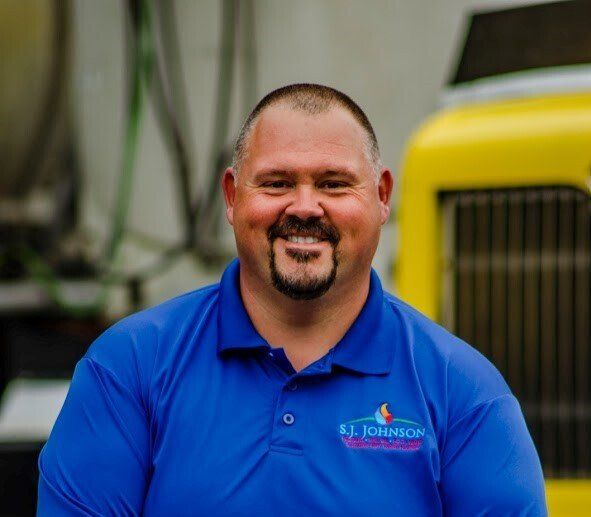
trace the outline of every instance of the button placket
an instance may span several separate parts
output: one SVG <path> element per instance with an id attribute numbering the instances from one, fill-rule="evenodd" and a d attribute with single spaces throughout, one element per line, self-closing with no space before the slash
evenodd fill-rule
<path id="1" fill-rule="evenodd" d="M 289 392 L 293 392 L 297 390 L 298 385 L 296 379 L 292 379 L 285 384 L 282 396 L 283 400 L 287 403 L 291 399 L 293 399 Z M 290 426 L 295 423 L 295 416 L 293 413 L 293 411 L 288 408 L 289 404 L 287 404 L 283 407 L 286 407 L 286 409 L 283 413 L 281 420 L 285 425 Z"/>
<path id="2" fill-rule="evenodd" d="M 270 445 L 271 449 L 276 452 L 284 452 L 292 454 L 302 454 L 301 433 L 301 416 L 298 412 L 298 406 L 296 402 L 300 398 L 297 392 L 299 386 L 295 379 L 287 380 L 286 381 L 278 394 L 275 409 L 275 417 L 273 421 L 274 428 L 272 434 Z"/>

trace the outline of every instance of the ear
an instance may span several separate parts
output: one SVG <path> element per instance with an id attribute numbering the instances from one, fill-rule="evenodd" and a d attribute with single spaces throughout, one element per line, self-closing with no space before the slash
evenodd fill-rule
<path id="1" fill-rule="evenodd" d="M 226 216 L 229 223 L 233 226 L 233 209 L 235 200 L 236 190 L 236 186 L 235 173 L 232 167 L 228 167 L 225 171 L 222 177 L 222 190 L 223 190 L 226 207 Z"/>
<path id="2" fill-rule="evenodd" d="M 390 214 L 390 204 L 394 181 L 392 173 L 389 169 L 384 168 L 381 172 L 378 184 L 378 193 L 380 201 L 381 221 L 382 225 L 386 223 Z"/>

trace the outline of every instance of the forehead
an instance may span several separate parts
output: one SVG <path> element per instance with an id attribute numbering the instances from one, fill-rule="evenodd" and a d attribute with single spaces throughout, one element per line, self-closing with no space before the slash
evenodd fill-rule
<path id="1" fill-rule="evenodd" d="M 365 148 L 367 138 L 364 130 L 351 113 L 342 107 L 336 106 L 317 114 L 310 114 L 299 110 L 295 110 L 284 104 L 269 106 L 259 116 L 251 132 L 247 146 L 246 161 L 249 167 L 256 169 L 266 168 L 315 167 L 337 167 L 341 165 L 349 168 L 360 169 L 367 167 Z"/>

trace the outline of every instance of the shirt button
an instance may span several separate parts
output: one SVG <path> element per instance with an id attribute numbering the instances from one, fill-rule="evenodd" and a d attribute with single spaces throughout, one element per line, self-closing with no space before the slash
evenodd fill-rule
<path id="1" fill-rule="evenodd" d="M 290 413 L 285 413 L 282 418 L 283 423 L 287 425 L 291 425 L 293 424 L 295 420 L 294 416 Z"/>
<path id="2" fill-rule="evenodd" d="M 288 388 L 290 391 L 294 391 L 298 389 L 298 386 L 296 382 L 295 382 L 288 384 Z"/>

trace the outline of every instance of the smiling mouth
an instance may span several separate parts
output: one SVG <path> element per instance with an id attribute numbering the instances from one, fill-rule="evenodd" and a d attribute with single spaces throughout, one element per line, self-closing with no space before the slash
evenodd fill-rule
<path id="1" fill-rule="evenodd" d="M 282 237 L 289 242 L 294 243 L 305 244 L 309 244 L 318 243 L 324 240 L 317 237 L 301 235 L 287 235 L 289 236 Z"/>
<path id="2" fill-rule="evenodd" d="M 314 219 L 302 220 L 294 216 L 291 216 L 281 223 L 276 223 L 269 228 L 268 235 L 269 241 L 272 243 L 275 239 L 280 238 L 291 244 L 306 245 L 314 245 L 327 242 L 334 247 L 338 244 L 340 237 L 338 231 L 331 225 L 325 223 L 315 218 Z"/>

